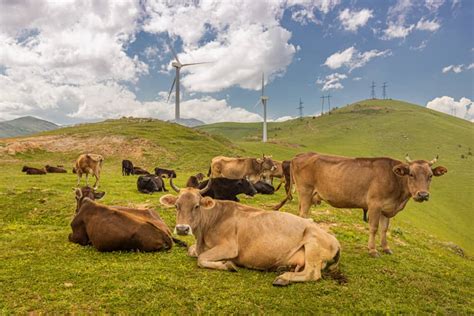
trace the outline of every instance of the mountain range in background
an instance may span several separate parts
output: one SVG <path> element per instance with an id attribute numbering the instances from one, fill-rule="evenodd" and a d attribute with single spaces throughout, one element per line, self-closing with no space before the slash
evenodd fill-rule
<path id="1" fill-rule="evenodd" d="M 30 116 L 24 116 L 13 120 L 5 121 L 1 119 L 0 126 L 0 138 L 13 137 L 32 134 L 39 132 L 45 131 L 52 130 L 59 128 L 60 126 L 51 122 Z"/>

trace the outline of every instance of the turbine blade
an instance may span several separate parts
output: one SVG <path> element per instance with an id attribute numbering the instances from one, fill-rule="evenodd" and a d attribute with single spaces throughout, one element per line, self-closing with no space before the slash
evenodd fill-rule
<path id="1" fill-rule="evenodd" d="M 204 64 L 208 64 L 212 62 L 199 62 L 197 63 L 192 63 L 182 64 L 182 66 L 180 67 L 195 65 Z"/>
<path id="2" fill-rule="evenodd" d="M 253 109 L 254 108 L 255 108 L 260 104 L 263 102 L 260 100 L 254 105 Z"/>
<path id="3" fill-rule="evenodd" d="M 172 83 L 171 88 L 169 92 L 169 93 L 168 97 L 167 102 L 169 102 L 170 96 L 172 92 L 176 81 L 176 77 L 175 77 Z"/>
<path id="4" fill-rule="evenodd" d="M 169 40 L 167 42 L 168 46 L 170 49 L 175 58 L 178 62 L 179 63 L 181 64 L 180 60 L 179 60 L 175 51 Z"/>

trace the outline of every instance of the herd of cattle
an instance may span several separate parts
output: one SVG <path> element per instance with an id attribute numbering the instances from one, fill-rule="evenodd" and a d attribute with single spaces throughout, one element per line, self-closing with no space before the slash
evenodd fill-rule
<path id="1" fill-rule="evenodd" d="M 420 203 L 429 199 L 429 188 L 432 178 L 445 174 L 448 170 L 443 166 L 433 167 L 437 160 L 411 160 L 407 154 L 405 162 L 389 158 L 353 158 L 326 155 L 310 152 L 297 155 L 293 159 L 280 162 L 266 156 L 259 158 L 232 158 L 219 156 L 212 159 L 207 180 L 204 174 L 199 173 L 189 178 L 185 188 L 179 188 L 173 181 L 177 176 L 175 171 L 155 167 L 154 174 L 135 166 L 128 159 L 122 162 L 122 175 L 138 174 L 137 188 L 141 193 L 166 192 L 164 177 L 168 179 L 171 187 L 178 195 L 167 194 L 161 197 L 159 202 L 164 206 L 176 208 L 176 221 L 175 232 L 179 235 L 194 235 L 196 243 L 188 248 L 188 254 L 197 258 L 198 267 L 234 271 L 238 266 L 263 270 L 287 270 L 272 283 L 280 286 L 295 282 L 314 281 L 320 279 L 323 270 L 337 271 L 341 250 L 338 240 L 332 235 L 319 227 L 312 219 L 308 219 L 310 206 L 324 201 L 335 208 L 361 208 L 364 212 L 364 219 L 370 223 L 368 249 L 371 256 L 378 257 L 375 241 L 376 234 L 380 228 L 382 251 L 387 254 L 392 254 L 387 242 L 387 235 L 390 219 L 403 209 L 411 197 Z M 77 205 L 69 241 L 84 245 L 92 245 L 100 251 L 129 250 L 154 251 L 170 249 L 174 242 L 183 247 L 188 245 L 172 236 L 172 232 L 154 210 L 102 205 L 94 201 L 103 197 L 105 193 L 97 191 L 104 157 L 94 154 L 84 154 L 77 159 L 74 169 L 80 185 L 82 174 L 86 174 L 86 186 L 75 190 Z M 293 188 L 299 194 L 299 216 L 284 212 L 266 211 L 239 203 L 237 195 L 242 193 L 251 196 L 257 193 L 272 194 L 284 183 L 287 196 L 273 209 L 278 210 L 288 201 L 292 200 Z M 88 186 L 88 174 L 95 176 L 94 189 Z M 273 177 L 281 180 L 276 190 L 272 187 Z M 28 166 L 22 170 L 34 175 Z"/>

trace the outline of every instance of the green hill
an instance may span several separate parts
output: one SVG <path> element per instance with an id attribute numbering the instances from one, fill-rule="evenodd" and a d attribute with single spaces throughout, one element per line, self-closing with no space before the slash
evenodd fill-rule
<path id="1" fill-rule="evenodd" d="M 448 168 L 448 174 L 434 180 L 431 187 L 432 198 L 428 203 L 418 204 L 410 201 L 405 209 L 394 220 L 408 220 L 424 230 L 444 239 L 458 243 L 470 251 L 474 251 L 474 236 L 472 232 L 472 218 L 474 187 L 474 125 L 470 122 L 412 104 L 393 100 L 366 100 L 332 111 L 329 115 L 313 118 L 308 116 L 302 120 L 293 120 L 281 123 L 270 123 L 268 129 L 269 143 L 264 145 L 260 142 L 261 134 L 261 123 L 224 123 L 201 126 L 200 130 L 229 138 L 242 147 L 259 154 L 263 152 L 271 154 L 278 159 L 287 159 L 298 153 L 310 151 L 340 155 L 369 157 L 386 156 L 401 159 L 408 153 L 414 159 L 431 159 L 439 154 L 439 164 Z"/>
<path id="2" fill-rule="evenodd" d="M 396 102 L 388 104 L 362 102 L 319 118 L 271 124 L 270 135 L 272 143 L 263 145 L 257 140 L 260 124 L 228 124 L 207 126 L 199 130 L 151 119 L 123 119 L 63 128 L 27 137 L 0 140 L 0 279 L 0 314 L 46 313 L 53 314 L 155 314 L 233 314 L 408 313 L 472 314 L 473 260 L 455 244 L 471 250 L 468 213 L 472 207 L 472 157 L 468 153 L 472 140 L 472 126 L 463 121 L 418 107 Z M 431 158 L 439 152 L 441 163 L 450 170 L 447 175 L 434 181 L 432 188 L 433 199 L 424 204 L 411 203 L 393 220 L 388 238 L 395 255 L 373 259 L 367 255 L 368 229 L 360 211 L 343 210 L 321 205 L 312 209 L 311 218 L 336 235 L 342 246 L 341 269 L 349 281 L 343 286 L 327 276 L 315 283 L 296 284 L 284 289 L 270 286 L 278 272 L 262 272 L 241 268 L 236 274 L 197 268 L 196 259 L 187 256 L 184 248 L 174 247 L 171 251 L 155 253 L 124 252 L 100 253 L 92 248 L 70 243 L 67 238 L 76 203 L 71 189 L 76 183 L 76 176 L 70 173 L 27 176 L 19 171 L 24 164 L 39 167 L 49 164 L 62 164 L 69 168 L 81 152 L 96 152 L 105 156 L 100 189 L 106 192 L 103 204 L 154 207 L 171 228 L 175 225 L 175 209 L 163 209 L 158 202 L 163 193 L 148 195 L 137 193 L 135 176 L 121 176 L 121 160 L 126 158 L 150 170 L 155 166 L 177 169 L 176 183 L 183 187 L 191 174 L 207 171 L 210 158 L 219 154 L 249 156 L 270 153 L 279 159 L 288 159 L 296 153 L 309 150 L 348 155 L 387 155 L 402 158 L 407 151 L 413 157 Z M 249 198 L 241 197 L 242 203 L 268 209 L 282 199 L 285 193 L 281 190 L 274 195 Z M 297 204 L 295 200 L 282 210 L 297 214 Z M 193 237 L 185 237 L 186 242 L 193 243 Z"/>
<path id="3" fill-rule="evenodd" d="M 7 137 L 12 137 L 32 134 L 44 131 L 56 129 L 60 126 L 53 123 L 30 116 L 26 116 L 8 121 L 0 121 L 0 138 Z"/>

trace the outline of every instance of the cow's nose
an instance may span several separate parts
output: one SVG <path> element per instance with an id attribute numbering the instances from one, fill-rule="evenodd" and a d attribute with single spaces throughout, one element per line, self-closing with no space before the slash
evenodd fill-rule
<path id="1" fill-rule="evenodd" d="M 189 225 L 185 225 L 179 224 L 177 225 L 176 225 L 175 229 L 178 235 L 188 235 L 190 231 L 190 227 Z"/>
<path id="2" fill-rule="evenodd" d="M 429 198 L 430 194 L 428 192 L 424 191 L 419 191 L 417 195 L 420 200 L 426 200 L 426 202 Z"/>

